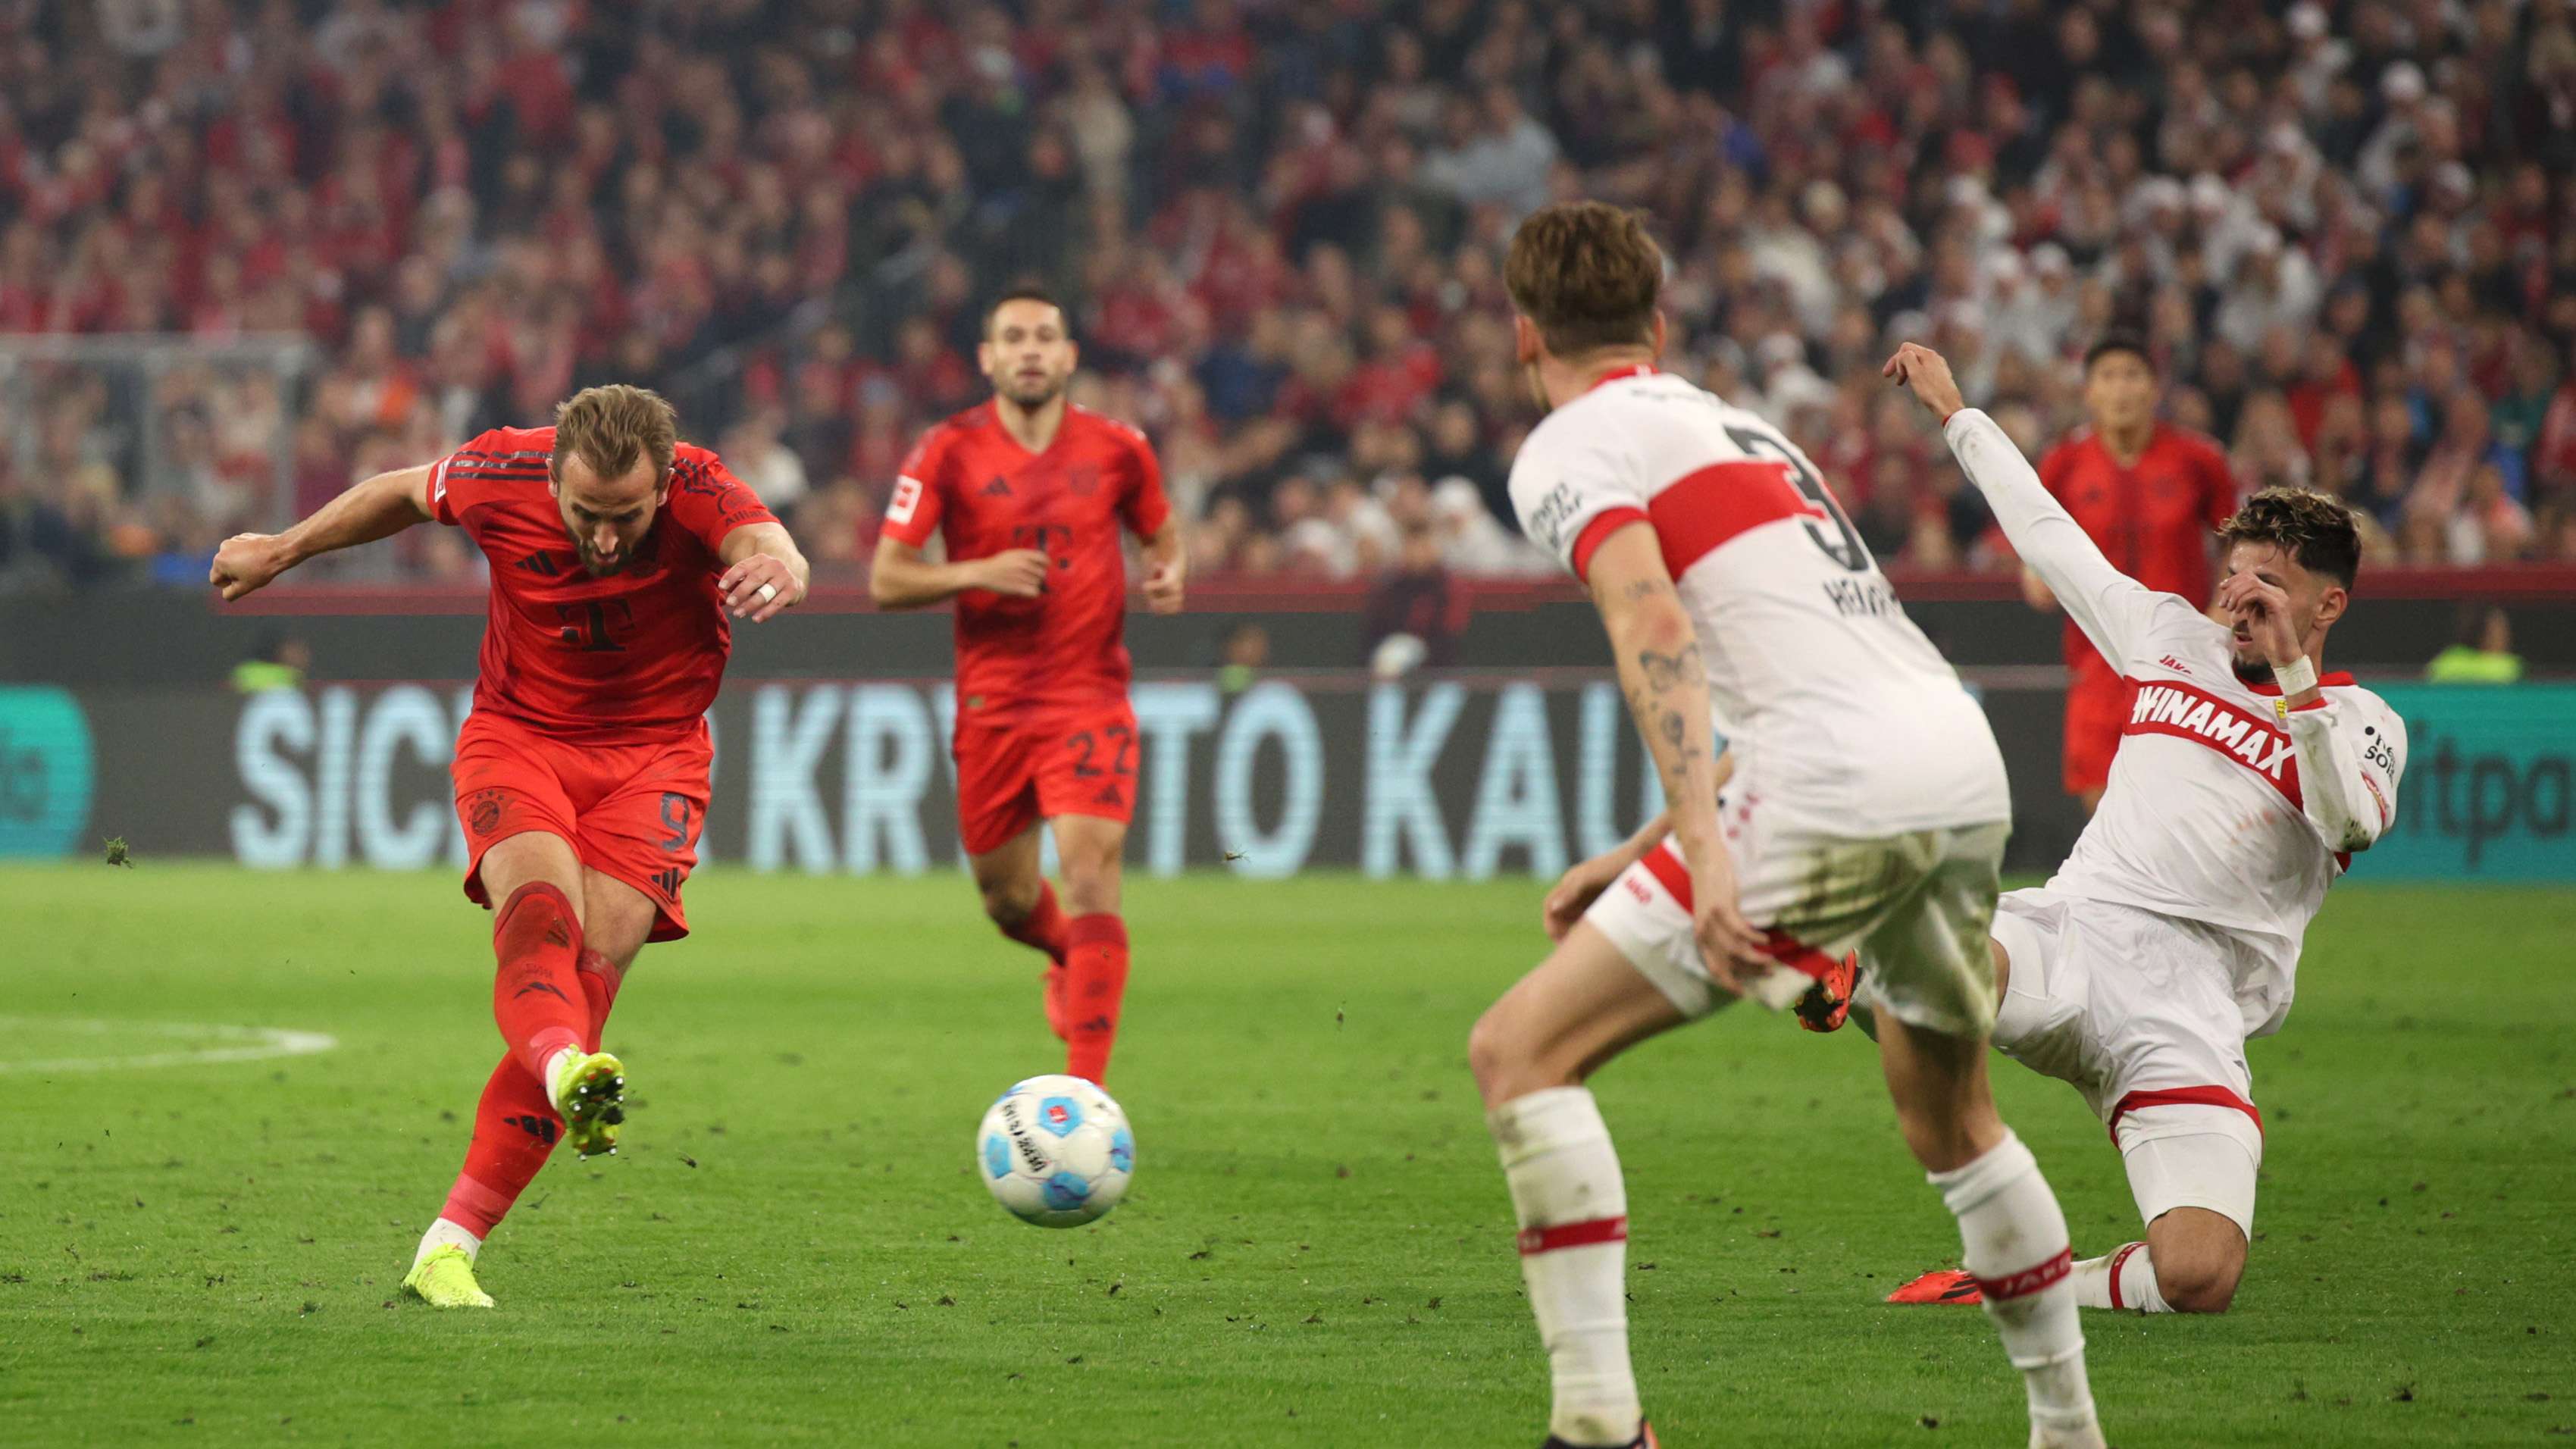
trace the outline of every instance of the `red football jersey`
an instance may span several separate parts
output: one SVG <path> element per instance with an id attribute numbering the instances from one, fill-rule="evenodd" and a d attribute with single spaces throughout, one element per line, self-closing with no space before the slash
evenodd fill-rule
<path id="1" fill-rule="evenodd" d="M 2121 467 L 2091 428 L 2080 429 L 2046 455 L 2038 469 L 2043 483 L 2102 549 L 2113 566 L 2153 590 L 2178 594 L 2197 605 L 2206 605 L 2211 595 L 2211 533 L 2235 512 L 2238 492 L 2225 457 L 2213 440 L 2159 421 L 2135 466 Z M 2077 663 L 2092 653 L 2092 647 L 2070 620 L 2065 631 L 2067 661 Z"/>
<path id="2" fill-rule="evenodd" d="M 487 431 L 432 467 L 426 489 L 428 509 L 439 522 L 464 527 L 490 560 L 490 604 L 473 707 L 522 721 L 547 733 L 603 742 L 643 741 L 693 729 L 718 692 L 732 632 L 717 589 L 720 542 L 735 529 L 775 517 L 708 449 L 679 445 L 663 505 L 624 571 L 600 578 L 585 571 L 547 482 L 554 428 Z"/>
<path id="3" fill-rule="evenodd" d="M 984 557 L 1017 548 L 1037 548 L 1052 561 L 1043 594 L 1026 600 L 975 589 L 960 594 L 954 610 L 958 693 L 964 708 L 977 711 L 1087 703 L 1124 695 L 1132 672 L 1123 634 L 1127 578 L 1120 528 L 1150 537 L 1170 514 L 1157 459 L 1144 434 L 1122 422 L 1070 405 L 1050 446 L 1032 455 L 1007 432 L 989 401 L 931 428 L 904 463 L 887 511 L 884 534 L 917 548 L 940 532 L 952 561 Z"/>

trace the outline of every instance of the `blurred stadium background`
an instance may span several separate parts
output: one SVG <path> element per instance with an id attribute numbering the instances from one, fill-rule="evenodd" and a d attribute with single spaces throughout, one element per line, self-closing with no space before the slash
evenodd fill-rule
<path id="1" fill-rule="evenodd" d="M 2293 481 L 2342 493 L 2372 522 L 2361 602 L 2334 654 L 2397 702 L 2415 729 L 2404 826 L 2365 878 L 2570 878 L 2576 639 L 2576 8 L 2562 0 L 1883 4 L 1852 0 L 1050 0 L 945 6 L 910 0 L 95 0 L 7 0 L 0 32 L 0 853 L 210 854 L 254 865 L 433 865 L 459 848 L 442 773 L 484 607 L 479 555 L 436 527 L 313 565 L 242 608 L 217 608 L 201 580 L 220 536 L 282 525 L 342 488 L 610 378 L 656 386 L 800 534 L 822 583 L 806 610 L 742 637 L 722 705 L 711 857 L 768 869 L 925 871 L 951 861 L 943 619 L 873 616 L 860 575 L 897 462 L 922 425 L 980 395 L 972 349 L 983 297 L 1032 277 L 1071 298 L 1087 403 L 1146 427 L 1193 528 L 1193 612 L 1133 625 L 1147 738 L 1135 866 L 1282 875 L 1312 865 L 1437 877 L 1551 870 L 1624 832 L 1652 803 L 1586 609 L 1514 533 L 1501 482 L 1530 414 L 1509 358 L 1498 255 L 1517 217 L 1551 198 L 1593 194 L 1645 209 L 1671 254 L 1672 365 L 1777 420 L 1820 461 L 1917 615 L 1987 694 L 2021 791 L 2017 866 L 2053 865 L 2080 822 L 2057 787 L 2059 623 L 2028 608 L 1980 501 L 1875 369 L 1894 340 L 1928 339 L 2034 454 L 2078 424 L 2080 351 L 2115 323 L 2143 331 L 2167 381 L 2166 415 L 2221 440 L 2242 488 Z"/>

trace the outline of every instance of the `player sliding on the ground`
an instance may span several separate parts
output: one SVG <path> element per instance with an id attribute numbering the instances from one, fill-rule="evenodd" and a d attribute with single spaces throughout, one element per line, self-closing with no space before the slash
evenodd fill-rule
<path id="1" fill-rule="evenodd" d="M 1167 504 L 1152 446 L 1137 429 L 1070 403 L 1065 392 L 1079 360 L 1061 308 L 1046 292 L 1025 288 L 1004 295 L 989 311 L 978 358 L 995 396 L 929 430 L 901 469 L 874 558 L 870 592 L 884 608 L 915 608 L 955 599 L 956 709 L 953 743 L 961 834 L 987 914 L 1007 937 L 1045 953 L 1044 1010 L 1052 1032 L 1067 1043 L 1067 1073 L 1104 1082 L 1129 971 L 1128 936 L 1120 911 L 1120 866 L 1134 803 L 1139 744 L 1128 688 L 1131 668 L 1123 637 L 1127 577 L 1122 531 L 1143 538 L 1145 600 L 1157 615 L 1182 609 L 1186 563 L 1180 522 Z M 1052 827 L 1065 884 L 1062 904 L 1041 870 L 1040 822 Z M 928 561 L 923 546 L 941 534 L 947 562 Z"/>
<path id="2" fill-rule="evenodd" d="M 2352 519 L 2341 504 L 2313 492 L 2277 487 L 2254 494 L 2218 532 L 2224 548 L 2214 623 L 2192 599 L 2152 590 L 2120 573 L 2047 490 L 2001 428 L 1964 402 L 1943 358 L 1909 343 L 1886 366 L 1943 423 L 1946 439 L 2027 566 L 2036 571 L 2090 641 L 2135 687 L 2102 801 L 2066 863 L 2045 887 L 2005 894 L 1993 924 L 1992 960 L 2002 1003 L 1995 1045 L 2034 1069 L 2073 1083 L 2112 1132 L 2148 1232 L 2145 1241 L 2075 1265 L 2077 1301 L 2093 1307 L 2216 1313 L 2229 1306 L 2246 1262 L 2263 1140 L 2244 1052 L 2246 1038 L 2276 1032 L 2289 1009 L 2302 938 L 2337 874 L 2390 827 L 2407 744 L 2401 720 L 2346 674 L 2317 674 L 2327 633 L 2347 607 L 2361 552 Z M 1954 1272 L 1928 1274 L 1893 1295 L 1900 1302 L 1975 1301 L 1976 1285 Z"/>
<path id="3" fill-rule="evenodd" d="M 1866 942 L 1890 963 L 1869 981 L 1889 1087 L 1904 1136 L 1955 1216 L 2011 1361 L 2025 1376 L 2034 1446 L 2101 1446 L 2069 1284 L 2068 1227 L 2033 1158 L 1995 1114 L 1983 1065 L 1996 1004 L 1984 948 L 2010 812 L 2004 765 L 1981 710 L 1904 611 L 1810 462 L 1771 425 L 1653 367 L 1666 338 L 1658 300 L 1663 257 L 1635 217 L 1596 202 L 1548 207 L 1523 223 L 1506 258 L 1518 353 L 1549 411 L 1515 459 L 1510 490 L 1527 532 L 1587 583 L 1604 621 L 1626 696 L 1671 802 L 1669 838 L 1651 845 L 1474 1028 L 1469 1049 L 1520 1227 L 1523 1275 L 1554 1373 L 1550 1445 L 1650 1445 L 1628 1352 L 1623 1276 L 1626 1206 L 1619 1161 L 1585 1078 L 1628 1047 L 1750 995 L 1777 1009 L 1805 995 L 1833 959 Z M 1731 776 L 1720 793 L 1712 708 L 1726 723 Z"/>
<path id="4" fill-rule="evenodd" d="M 711 452 L 677 442 L 673 410 L 652 392 L 615 384 L 585 390 L 558 408 L 555 427 L 487 431 L 441 461 L 367 478 L 282 535 L 237 535 L 219 548 L 209 578 L 229 601 L 251 593 L 309 557 L 387 537 L 428 519 L 465 528 L 490 560 L 491 600 L 472 708 L 456 743 L 451 775 L 470 853 L 465 895 L 496 910 L 494 1013 L 508 1049 L 483 1090 L 463 1166 L 403 1285 L 438 1307 L 492 1306 L 473 1274 L 479 1248 L 563 1137 L 584 1155 L 612 1150 L 623 1114 L 624 1067 L 599 1045 L 621 979 L 644 944 L 687 934 L 681 902 L 708 800 L 711 748 L 703 717 L 721 685 L 734 617 L 763 621 L 803 600 L 809 569 L 789 534 Z"/>

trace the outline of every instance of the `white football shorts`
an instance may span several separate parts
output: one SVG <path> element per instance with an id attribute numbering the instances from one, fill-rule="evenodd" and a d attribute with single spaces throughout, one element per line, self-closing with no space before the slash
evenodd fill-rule
<path id="1" fill-rule="evenodd" d="M 2019 1062 L 2078 1087 L 2122 1152 L 2144 1221 L 2180 1206 L 2203 1207 L 2229 1217 L 2249 1234 L 2263 1138 L 2245 1057 L 2243 1019 L 2231 983 L 2250 946 L 2220 928 L 2123 905 L 2033 889 L 2007 893 L 1998 904 L 1991 932 L 2009 957 L 2008 983 L 1995 1028 L 1994 1045 Z"/>
<path id="2" fill-rule="evenodd" d="M 1737 870 L 1740 909 L 1749 923 L 1770 932 L 1781 961 L 1809 975 L 1852 950 L 1861 949 L 1873 965 L 1859 987 L 1864 1003 L 1921 1029 L 1981 1039 L 1992 1030 L 1997 1008 L 1987 941 L 2009 825 L 2001 822 L 1911 832 L 1884 838 L 1834 838 L 1803 831 L 1764 831 L 1757 812 L 1733 806 L 1723 811 L 1726 844 Z M 1622 874 L 1585 915 L 1688 1019 L 1705 1016 L 1734 998 L 1712 981 L 1692 935 L 1690 878 L 1678 850 L 1668 840 Z"/>

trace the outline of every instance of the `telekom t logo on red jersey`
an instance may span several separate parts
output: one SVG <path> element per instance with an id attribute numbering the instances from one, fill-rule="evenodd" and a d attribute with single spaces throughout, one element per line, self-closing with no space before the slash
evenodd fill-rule
<path id="1" fill-rule="evenodd" d="M 923 486 L 915 477 L 899 476 L 889 502 L 886 516 L 888 522 L 905 523 L 911 521 L 922 494 Z"/>
<path id="2" fill-rule="evenodd" d="M 2233 703 L 2187 684 L 2133 682 L 2137 689 L 2130 720 L 2123 726 L 2123 735 L 2160 734 L 2191 740 L 2228 755 L 2273 784 L 2294 806 L 2303 803 L 2292 742 L 2284 731 Z"/>

